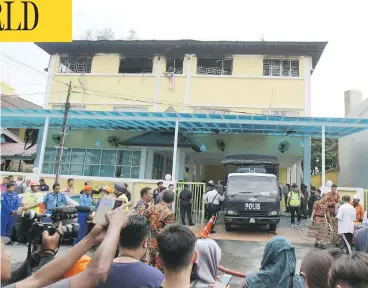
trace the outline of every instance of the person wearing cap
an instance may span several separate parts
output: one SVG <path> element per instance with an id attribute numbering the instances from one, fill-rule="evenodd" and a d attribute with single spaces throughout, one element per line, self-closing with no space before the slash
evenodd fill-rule
<path id="1" fill-rule="evenodd" d="M 215 233 L 214 228 L 216 223 L 217 217 L 221 202 L 224 201 L 224 196 L 222 196 L 215 188 L 214 190 L 215 186 L 213 179 L 208 182 L 208 190 L 206 194 L 205 195 L 205 206 L 207 222 L 211 219 L 212 216 L 215 216 L 215 220 L 213 223 L 212 230 L 211 228 L 211 233 Z"/>
<path id="2" fill-rule="evenodd" d="M 298 185 L 294 183 L 291 188 L 291 190 L 288 195 L 288 205 L 290 209 L 291 217 L 291 227 L 293 228 L 295 225 L 295 212 L 297 215 L 297 222 L 296 226 L 300 224 L 301 216 L 301 202 L 304 196 L 303 195 L 299 190 Z"/>
<path id="3" fill-rule="evenodd" d="M 357 224 L 361 222 L 363 222 L 364 214 L 364 210 L 363 206 L 358 202 L 360 202 L 360 198 L 357 194 L 353 196 L 353 200 L 350 204 L 355 208 L 356 214 L 356 219 L 355 224 Z"/>
<path id="4" fill-rule="evenodd" d="M 43 199 L 43 195 L 39 190 L 40 184 L 36 181 L 31 181 L 30 185 L 31 189 L 31 190 L 25 193 L 24 194 L 22 201 L 23 211 L 22 216 L 23 216 L 21 224 L 20 232 L 20 238 L 22 238 L 18 240 L 25 239 L 27 239 L 27 235 L 30 227 L 30 224 L 29 219 L 24 218 L 24 213 L 27 212 L 31 211 L 35 213 L 41 213 L 41 207 Z"/>
<path id="5" fill-rule="evenodd" d="M 87 221 L 89 216 L 92 211 L 92 206 L 93 200 L 91 194 L 93 189 L 92 186 L 85 186 L 84 189 L 84 193 L 80 196 L 79 205 L 81 207 L 88 207 L 90 210 L 90 212 L 78 212 L 78 223 L 79 225 L 78 238 L 75 239 L 73 244 L 75 245 L 76 244 L 80 241 L 87 235 L 88 231 L 88 225 Z"/>
<path id="6" fill-rule="evenodd" d="M 8 183 L 7 186 L 7 190 L 5 193 L 1 194 L 1 236 L 6 236 L 10 238 L 11 238 L 12 234 L 13 228 L 15 224 L 17 214 L 17 210 L 19 207 L 19 199 L 17 194 L 15 191 L 15 184 L 13 183 Z M 12 244 L 12 242 L 9 243 Z"/>

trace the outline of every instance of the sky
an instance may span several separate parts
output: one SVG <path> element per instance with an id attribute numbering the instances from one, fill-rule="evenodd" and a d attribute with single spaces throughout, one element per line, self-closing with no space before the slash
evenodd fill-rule
<path id="1" fill-rule="evenodd" d="M 367 31 L 368 21 L 366 14 L 368 3 L 362 0 L 339 1 L 323 0 L 295 1 L 283 0 L 273 1 L 265 0 L 249 1 L 233 0 L 221 1 L 195 0 L 177 1 L 161 0 L 151 1 L 89 0 L 73 0 L 73 39 L 79 39 L 86 30 L 110 28 L 115 32 L 115 37 L 120 38 L 127 36 L 130 29 L 136 30 L 139 39 L 180 39 L 257 41 L 263 37 L 266 41 L 325 41 L 329 42 L 312 76 L 312 116 L 344 117 L 344 91 L 351 89 L 361 90 L 364 96 L 368 97 L 368 59 L 367 55 L 368 35 Z M 41 105 L 43 104 L 43 95 L 46 88 L 47 77 L 33 70 L 43 71 L 48 66 L 49 55 L 32 43 L 8 43 L 0 45 L 1 80 L 16 89 L 19 96 Z M 3 55 L 4 54 L 30 67 L 26 67 Z"/>

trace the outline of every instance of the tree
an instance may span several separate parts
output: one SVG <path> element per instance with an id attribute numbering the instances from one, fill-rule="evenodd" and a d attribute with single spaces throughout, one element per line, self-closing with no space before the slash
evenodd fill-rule
<path id="1" fill-rule="evenodd" d="M 82 35 L 81 39 L 83 40 L 87 40 L 91 41 L 96 40 L 114 40 L 115 38 L 114 33 L 111 28 L 106 28 L 102 29 L 92 30 L 87 30 L 84 35 Z"/>
<path id="2" fill-rule="evenodd" d="M 322 143 L 321 138 L 312 138 L 311 143 L 311 172 L 312 174 L 323 171 L 322 170 Z M 326 148 L 325 161 L 325 166 L 326 170 L 330 169 L 337 168 L 337 157 L 338 147 L 337 149 L 338 140 L 336 139 L 330 138 L 326 138 L 325 144 Z M 328 149 L 331 147 L 336 147 L 336 149 Z"/>
<path id="3" fill-rule="evenodd" d="M 136 30 L 131 29 L 130 31 L 129 29 L 129 34 L 127 38 L 125 39 L 128 40 L 138 40 L 138 38 Z"/>
<path id="4" fill-rule="evenodd" d="M 114 31 L 110 28 L 103 28 L 105 29 L 90 30 L 92 29 L 87 30 L 81 37 L 82 40 L 94 41 L 97 40 L 115 40 L 115 35 Z M 127 37 L 122 39 L 129 40 L 138 40 L 138 38 L 136 30 L 131 29 L 128 33 L 129 33 Z"/>

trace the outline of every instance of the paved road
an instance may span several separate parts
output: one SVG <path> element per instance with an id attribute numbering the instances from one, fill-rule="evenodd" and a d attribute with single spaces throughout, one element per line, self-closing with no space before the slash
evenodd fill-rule
<path id="1" fill-rule="evenodd" d="M 226 240 L 216 240 L 222 250 L 222 259 L 220 264 L 225 267 L 234 270 L 247 274 L 248 273 L 257 271 L 260 267 L 263 253 L 266 243 L 262 242 L 249 242 Z M 306 253 L 310 250 L 312 245 L 302 245 L 294 245 L 296 249 L 297 259 L 297 273 L 300 269 L 300 265 L 302 260 Z M 242 279 L 238 277 L 233 277 L 231 282 L 231 288 L 236 288 L 240 287 Z"/>

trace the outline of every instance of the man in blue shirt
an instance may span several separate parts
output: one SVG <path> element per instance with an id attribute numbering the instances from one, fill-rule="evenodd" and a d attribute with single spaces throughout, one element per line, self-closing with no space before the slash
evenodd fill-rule
<path id="1" fill-rule="evenodd" d="M 19 207 L 19 199 L 17 194 L 15 191 L 15 183 L 7 183 L 7 191 L 1 195 L 1 236 L 5 236 L 11 238 L 17 215 L 17 210 Z M 12 245 L 12 242 L 7 243 Z"/>
<path id="2" fill-rule="evenodd" d="M 52 209 L 59 207 L 62 207 L 69 204 L 68 203 L 66 197 L 64 193 L 60 193 L 60 184 L 53 184 L 53 192 L 48 193 L 44 198 L 43 203 L 46 207 L 45 207 L 47 210 L 47 214 L 51 214 L 52 213 Z"/>
<path id="3" fill-rule="evenodd" d="M 75 245 L 76 244 L 86 236 L 88 232 L 88 225 L 87 221 L 90 213 L 92 210 L 92 206 L 93 200 L 91 195 L 92 191 L 92 187 L 90 186 L 85 186 L 83 190 L 84 190 L 84 193 L 80 196 L 79 205 L 81 207 L 88 207 L 90 210 L 90 212 L 78 212 L 78 223 L 79 225 L 78 238 L 75 239 L 73 245 Z"/>

